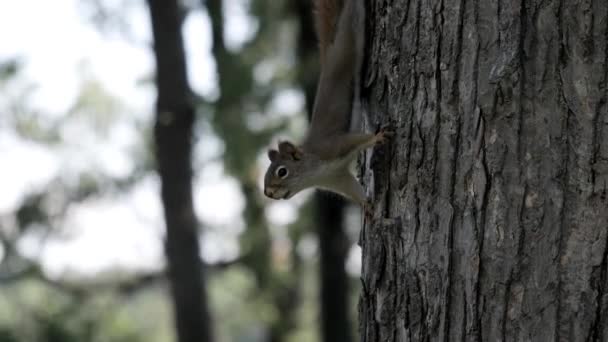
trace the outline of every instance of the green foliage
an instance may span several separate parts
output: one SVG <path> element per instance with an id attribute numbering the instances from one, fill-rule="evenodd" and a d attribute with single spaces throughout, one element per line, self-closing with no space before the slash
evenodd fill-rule
<path id="1" fill-rule="evenodd" d="M 76 100 L 63 120 L 77 120 L 82 119 L 86 120 L 88 124 L 95 128 L 95 132 L 103 137 L 107 137 L 119 117 L 125 114 L 126 108 L 122 101 L 107 91 L 99 81 L 92 79 L 85 78 L 81 85 L 80 91 Z"/>
<path id="2" fill-rule="evenodd" d="M 0 85 L 4 82 L 13 77 L 16 75 L 20 67 L 19 62 L 17 59 L 12 59 L 14 60 L 11 60 L 0 62 Z"/>
<path id="3" fill-rule="evenodd" d="M 169 341 L 172 333 L 170 313 L 165 302 L 159 303 L 160 296 L 158 291 L 145 303 L 138 303 L 132 313 L 126 313 L 132 303 L 122 301 L 120 296 L 112 290 L 107 293 L 85 293 L 73 291 L 60 280 L 56 282 L 48 279 L 37 259 L 21 254 L 19 244 L 35 225 L 36 235 L 46 237 L 62 231 L 62 220 L 73 204 L 80 203 L 86 199 L 115 191 L 120 192 L 127 190 L 152 170 L 149 145 L 144 142 L 133 151 L 138 157 L 134 159 L 135 171 L 123 179 L 115 179 L 98 168 L 92 167 L 75 170 L 60 165 L 61 172 L 45 186 L 32 187 L 25 192 L 18 208 L 12 213 L 0 213 L 0 341 L 47 342 L 132 342 L 145 341 L 160 342 Z M 32 93 L 36 88 L 35 84 L 24 75 L 16 61 L 0 62 L 0 109 L 3 113 L 0 128 L 11 133 L 24 144 L 51 151 L 61 151 L 73 147 L 61 131 L 77 122 L 81 124 L 80 128 L 88 131 L 99 140 L 107 138 L 115 127 L 116 122 L 124 120 L 129 111 L 119 98 L 111 94 L 97 81 L 85 77 L 78 97 L 69 111 L 63 115 L 50 115 L 32 107 L 30 101 Z M 151 326 L 140 316 L 149 301 L 153 304 L 154 313 L 150 315 L 156 323 Z M 142 129 L 142 140 L 150 131 Z M 138 119 L 128 118 L 132 123 Z"/>
<path id="4" fill-rule="evenodd" d="M 163 341 L 145 336 L 149 333 L 139 328 L 132 317 L 126 317 L 116 305 L 120 299 L 107 297 L 100 293 L 99 297 L 86 299 L 75 297 L 50 288 L 41 283 L 33 281 L 21 281 L 10 287 L 4 287 L 0 299 L 2 306 L 0 313 L 0 341 L 64 342 L 116 342 Z"/>

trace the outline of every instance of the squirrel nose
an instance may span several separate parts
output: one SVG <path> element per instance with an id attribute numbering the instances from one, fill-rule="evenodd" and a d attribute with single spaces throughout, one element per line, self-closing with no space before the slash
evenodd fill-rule
<path id="1" fill-rule="evenodd" d="M 264 194 L 268 197 L 272 198 L 272 194 L 273 194 L 271 190 L 269 189 L 264 189 Z"/>

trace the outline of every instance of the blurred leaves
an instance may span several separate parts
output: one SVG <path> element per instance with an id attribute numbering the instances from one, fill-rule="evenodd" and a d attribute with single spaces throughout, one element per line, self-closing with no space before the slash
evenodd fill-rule
<path id="1" fill-rule="evenodd" d="M 15 59 L 11 59 L 13 60 L 3 61 L 5 62 L 0 62 L 0 84 L 11 78 L 15 76 L 20 66 L 19 60 Z"/>
<path id="2" fill-rule="evenodd" d="M 134 44 L 140 44 L 141 42 L 138 38 L 137 29 L 142 29 L 129 22 L 126 12 L 131 12 L 141 8 L 145 3 L 141 0 L 79 0 L 77 4 L 86 21 L 90 22 L 102 33 L 109 35 L 119 36 L 126 39 Z"/>
<path id="3" fill-rule="evenodd" d="M 0 327 L 0 342 L 9 341 L 56 342 L 80 342 L 84 341 L 97 342 L 129 342 L 148 341 L 159 342 L 164 340 L 155 337 L 134 324 L 134 320 L 127 317 L 121 308 L 116 306 L 117 300 L 106 294 L 101 293 L 97 298 L 83 302 L 63 293 L 57 291 L 35 281 L 23 281 L 18 284 L 4 287 L 0 297 L 0 302 L 3 306 L 0 310 L 0 319 L 3 323 Z M 160 320 L 162 316 L 150 311 L 148 317 L 152 316 Z M 160 337 L 167 334 L 158 329 Z"/>
<path id="4" fill-rule="evenodd" d="M 87 78 L 82 82 L 79 93 L 75 101 L 64 120 L 69 120 L 73 121 L 76 118 L 81 118 L 87 120 L 87 125 L 91 125 L 94 129 L 93 131 L 102 136 L 107 137 L 111 129 L 116 124 L 118 117 L 126 112 L 126 107 L 121 100 L 107 91 L 99 81 Z"/>
<path id="5" fill-rule="evenodd" d="M 80 68 L 80 88 L 76 97 L 65 113 L 51 115 L 31 105 L 31 97 L 37 86 L 22 73 L 21 62 L 16 59 L 0 62 L 0 90 L 11 90 L 0 94 L 0 111 L 7 114 L 0 120 L 0 127 L 25 143 L 51 151 L 59 164 L 57 174 L 44 184 L 28 189 L 13 212 L 0 212 L 0 234 L 3 254 L 0 263 L 0 342 L 25 341 L 159 342 L 173 340 L 172 320 L 162 271 L 110 271 L 82 281 L 69 271 L 51 273 L 37 258 L 27 258 L 17 242 L 34 228 L 46 234 L 61 234 L 71 209 L 89 199 L 118 198 L 131 190 L 155 168 L 149 118 L 129 107 L 129 99 L 108 89 L 86 68 Z M 259 162 L 275 136 L 302 134 L 305 120 L 303 102 L 293 100 L 303 96 L 298 84 L 297 41 L 297 21 L 289 13 L 290 0 L 187 0 L 184 7 L 184 16 L 193 11 L 208 11 L 215 40 L 211 50 L 218 72 L 218 97 L 206 98 L 193 93 L 192 99 L 197 105 L 197 137 L 202 151 L 216 142 L 219 151 L 195 166 L 194 171 L 199 173 L 211 164 L 220 164 L 227 175 L 238 180 L 245 205 L 242 215 L 246 228 L 239 236 L 239 255 L 221 265 L 210 265 L 210 295 L 221 341 L 317 341 L 316 256 L 304 258 L 297 249 L 312 227 L 310 205 L 304 203 L 296 220 L 288 226 L 275 226 L 267 218 L 268 203 L 260 193 L 259 182 L 263 170 Z M 80 0 L 79 4 L 84 18 L 105 34 L 122 37 L 141 45 L 141 28 L 126 20 L 125 13 L 144 5 L 143 1 L 113 0 Z M 249 37 L 236 47 L 224 45 L 227 1 L 239 2 L 256 23 Z M 124 155 L 101 159 L 106 147 L 120 141 L 118 134 L 124 129 L 137 135 L 137 141 L 119 146 Z M 276 104 L 287 93 L 291 94 L 288 108 Z M 128 160 L 126 172 L 115 166 L 122 157 Z M 148 86 L 152 77 L 143 78 L 138 86 Z M 45 250 L 42 238 L 37 250 Z M 112 254 L 114 245 L 106 248 Z M 141 211 L 152 210 L 145 205 Z"/>

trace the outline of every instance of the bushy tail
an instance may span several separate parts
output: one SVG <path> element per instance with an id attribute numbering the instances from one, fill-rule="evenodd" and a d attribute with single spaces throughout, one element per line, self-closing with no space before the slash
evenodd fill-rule
<path id="1" fill-rule="evenodd" d="M 344 4 L 344 0 L 314 0 L 315 16 L 315 25 L 319 42 L 319 47 L 322 61 L 324 60 L 327 49 L 334 39 L 340 13 Z"/>
<path id="2" fill-rule="evenodd" d="M 324 133 L 330 134 L 343 133 L 348 130 L 349 126 L 360 127 L 359 108 L 360 75 L 364 52 L 365 28 L 365 15 L 364 0 L 315 0 L 315 12 L 317 35 L 319 40 L 321 60 L 321 71 L 315 101 L 310 131 L 316 134 Z M 323 139 L 327 138 L 321 134 L 317 137 L 310 137 L 306 140 Z"/>

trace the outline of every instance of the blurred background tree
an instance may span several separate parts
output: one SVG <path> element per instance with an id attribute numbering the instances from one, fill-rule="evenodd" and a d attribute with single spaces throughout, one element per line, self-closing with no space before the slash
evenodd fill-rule
<path id="1" fill-rule="evenodd" d="M 40 3 L 38 23 L 49 32 L 23 33 L 24 46 L 11 39 L 8 50 L 0 52 L 0 162 L 5 170 L 0 184 L 5 190 L 0 199 L 0 341 L 173 341 L 176 337 L 169 287 L 164 271 L 163 241 L 172 239 L 164 233 L 159 179 L 156 175 L 153 138 L 155 75 L 151 18 L 145 1 L 62 0 L 53 7 Z M 359 253 L 355 245 L 359 222 L 357 213 L 348 210 L 334 197 L 302 195 L 288 203 L 267 201 L 259 190 L 266 163 L 265 149 L 281 135 L 297 139 L 305 133 L 306 115 L 312 103 L 318 65 L 309 1 L 220 0 L 179 2 L 177 26 L 183 25 L 185 69 L 191 87 L 181 88 L 181 103 L 192 110 L 192 139 L 183 140 L 192 143 L 192 210 L 202 224 L 188 239 L 176 241 L 176 252 L 183 252 L 181 244 L 189 244 L 192 278 L 206 279 L 210 314 L 217 341 L 352 341 L 355 300 L 358 285 Z M 10 18 L 32 13 L 33 0 L 16 5 L 0 4 L 0 21 L 15 30 L 21 26 Z M 188 154 L 188 149 L 172 151 L 167 160 L 168 166 Z M 192 243 L 200 243 L 200 264 L 191 262 L 198 253 Z M 195 276 L 202 268 L 207 270 L 205 278 Z"/>

